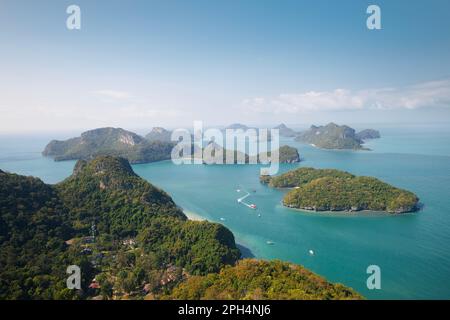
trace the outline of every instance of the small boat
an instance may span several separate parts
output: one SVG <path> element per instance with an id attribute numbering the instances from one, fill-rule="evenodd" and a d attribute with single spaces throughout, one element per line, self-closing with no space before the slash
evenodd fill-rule
<path id="1" fill-rule="evenodd" d="M 270 245 L 274 245 L 275 243 L 274 242 L 269 240 L 270 241 L 266 241 L 267 244 Z"/>
<path id="2" fill-rule="evenodd" d="M 315 252 L 314 251 L 310 249 L 309 252 L 309 253 L 311 256 L 315 255 Z"/>
<path id="3" fill-rule="evenodd" d="M 258 214 L 258 217 L 261 217 L 261 214 Z"/>
<path id="4" fill-rule="evenodd" d="M 255 204 L 250 204 L 250 206 L 249 207 L 253 209 L 256 209 L 257 208 Z"/>
<path id="5" fill-rule="evenodd" d="M 242 190 L 238 189 L 237 188 L 236 192 L 240 192 Z"/>
<path id="6" fill-rule="evenodd" d="M 221 221 L 225 221 L 226 219 L 222 217 L 220 219 Z"/>

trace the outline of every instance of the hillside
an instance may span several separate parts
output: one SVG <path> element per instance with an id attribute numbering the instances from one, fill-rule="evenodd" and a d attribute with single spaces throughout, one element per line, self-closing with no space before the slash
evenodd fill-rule
<path id="1" fill-rule="evenodd" d="M 63 141 L 53 140 L 47 145 L 42 153 L 44 156 L 53 158 L 56 161 L 86 159 L 91 159 L 100 156 L 108 155 L 126 158 L 131 163 L 143 163 L 152 162 L 170 159 L 171 151 L 174 144 L 163 141 L 149 141 L 142 137 L 132 132 L 119 128 L 99 128 L 82 133 L 80 137 L 73 138 Z"/>
<path id="2" fill-rule="evenodd" d="M 418 210 L 418 197 L 411 192 L 397 188 L 372 177 L 360 177 L 352 175 L 346 172 L 330 169 L 299 168 L 276 177 L 261 176 L 260 181 L 272 187 L 283 188 L 295 188 L 287 193 L 283 199 L 283 204 L 289 207 L 307 210 L 322 211 L 359 211 L 363 210 L 380 211 L 385 211 L 391 213 L 404 213 Z"/>
<path id="3" fill-rule="evenodd" d="M 279 163 L 296 163 L 301 161 L 300 156 L 297 149 L 296 148 L 285 145 L 281 146 L 278 150 L 279 156 Z M 270 151 L 268 154 L 269 158 L 271 154 L 271 152 Z M 261 159 L 261 156 L 259 156 L 259 159 Z"/>
<path id="4" fill-rule="evenodd" d="M 331 284 L 324 279 L 301 266 L 279 261 L 268 261 L 249 259 L 238 261 L 236 266 L 225 267 L 220 273 L 203 276 L 192 277 L 174 289 L 172 294 L 162 297 L 166 299 L 182 299 L 232 300 L 292 300 L 297 299 L 301 300 L 362 299 L 360 295 L 345 286 L 338 284 Z"/>
<path id="5" fill-rule="evenodd" d="M 376 130 L 372 129 L 366 129 L 357 133 L 356 136 L 358 138 L 361 140 L 377 139 L 381 137 L 380 132 Z"/>
<path id="6" fill-rule="evenodd" d="M 66 248 L 64 240 L 74 236 L 74 231 L 68 220 L 69 213 L 60 200 L 55 189 L 36 178 L 0 172 L 0 299 L 29 299 L 33 298 L 50 299 L 69 299 L 74 296 L 73 292 L 66 290 L 64 281 L 65 271 L 60 264 L 69 265 L 68 258 L 65 254 Z M 71 260 L 82 265 L 82 259 Z M 85 270 L 89 275 L 89 269 Z"/>
<path id="7" fill-rule="evenodd" d="M 354 129 L 344 125 L 340 126 L 330 122 L 327 126 L 313 126 L 308 130 L 299 134 L 296 139 L 298 141 L 311 144 L 317 147 L 327 149 L 349 149 L 358 150 L 365 149 L 362 145 L 363 141 L 356 133 Z"/>
<path id="8" fill-rule="evenodd" d="M 345 286 L 331 284 L 301 267 L 286 263 L 245 260 L 235 265 L 240 255 L 232 233 L 222 225 L 205 221 L 201 222 L 188 220 L 168 194 L 137 176 L 126 159 L 108 156 L 102 156 L 89 161 L 78 160 L 71 177 L 56 185 L 48 185 L 35 178 L 0 172 L 0 299 L 140 299 L 145 296 L 156 298 L 174 298 L 185 297 L 191 299 L 214 297 L 220 299 L 230 298 L 331 299 L 361 298 Z M 70 290 L 66 288 L 66 268 L 70 265 L 77 265 L 81 268 L 82 290 Z M 268 275 L 274 276 L 270 281 Z"/>
<path id="9" fill-rule="evenodd" d="M 289 128 L 284 124 L 283 123 L 275 127 L 273 128 L 279 130 L 279 135 L 282 137 L 295 137 L 297 134 L 293 129 Z"/>
<path id="10" fill-rule="evenodd" d="M 228 150 L 224 148 L 216 143 L 212 142 L 204 149 L 204 160 L 203 158 L 205 164 L 211 164 L 215 163 L 215 155 L 221 153 L 223 156 L 222 160 L 225 165 L 226 161 L 226 155 Z M 300 162 L 300 156 L 297 149 L 286 145 L 280 147 L 278 151 L 279 155 L 279 163 L 293 163 Z M 255 157 L 258 163 L 262 163 L 262 157 L 261 153 L 256 156 L 249 156 L 249 155 L 239 151 L 234 151 L 233 156 L 233 163 L 237 163 L 237 160 L 241 158 L 245 159 L 245 163 L 249 163 L 249 161 L 255 161 Z M 268 157 L 270 158 L 272 152 L 268 152 Z M 208 156 L 211 155 L 211 158 Z M 269 162 L 271 161 L 269 158 Z"/>
<path id="11" fill-rule="evenodd" d="M 231 232 L 223 226 L 214 223 L 189 221 L 166 193 L 135 175 L 126 160 L 112 157 L 99 157 L 89 162 L 79 161 L 72 176 L 56 186 L 47 185 L 38 179 L 6 173 L 0 173 L 0 249 L 0 299 L 59 299 L 86 298 L 99 292 L 92 292 L 86 288 L 94 276 L 98 275 L 117 294 L 124 292 L 140 291 L 144 283 L 155 283 L 154 292 L 168 289 L 161 282 L 168 268 L 185 270 L 191 274 L 203 274 L 219 271 L 225 264 L 233 264 L 240 256 Z M 74 264 L 82 268 L 84 292 L 77 292 L 65 289 L 65 267 Z M 124 243 L 128 238 L 135 245 L 131 251 Z M 113 296 L 111 290 L 102 294 Z"/>
<path id="12" fill-rule="evenodd" d="M 157 141 L 164 142 L 171 142 L 171 136 L 172 132 L 161 127 L 155 127 L 151 130 L 152 131 L 145 136 L 145 137 L 148 141 L 153 142 Z"/>

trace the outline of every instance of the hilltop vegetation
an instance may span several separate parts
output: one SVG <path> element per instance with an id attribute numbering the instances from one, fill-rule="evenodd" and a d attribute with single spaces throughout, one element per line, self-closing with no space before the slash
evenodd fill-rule
<path id="1" fill-rule="evenodd" d="M 267 298 L 294 299 L 306 298 L 321 299 L 359 298 L 351 290 L 339 285 L 331 285 L 321 278 L 298 266 L 252 261 L 239 263 L 236 267 L 224 268 L 235 264 L 240 255 L 232 233 L 222 225 L 208 222 L 189 221 L 168 194 L 137 176 L 125 159 L 107 156 L 102 156 L 89 161 L 80 160 L 69 178 L 56 185 L 47 185 L 37 178 L 21 176 L 0 171 L 0 299 L 89 299 L 94 297 L 103 299 L 140 298 L 176 298 L 186 294 L 191 299 L 210 297 L 214 291 L 217 298 L 227 298 L 226 293 L 230 292 L 236 299 L 256 297 L 260 294 Z M 79 265 L 82 277 L 81 290 L 69 290 L 66 286 L 66 268 L 70 265 Z M 266 277 L 270 274 L 274 276 L 273 282 Z"/>
<path id="2" fill-rule="evenodd" d="M 308 130 L 299 134 L 295 140 L 308 143 L 320 148 L 331 149 L 350 149 L 357 150 L 366 149 L 361 145 L 364 143 L 364 139 L 380 137 L 378 132 L 374 130 L 364 130 L 357 134 L 354 129 L 345 125 L 341 126 L 330 122 L 327 126 L 313 126 Z M 377 132 L 378 136 L 376 136 Z"/>
<path id="3" fill-rule="evenodd" d="M 391 213 L 401 213 L 414 211 L 418 210 L 418 197 L 411 192 L 394 187 L 375 178 L 371 177 L 360 177 L 352 175 L 346 172 L 330 169 L 299 168 L 276 177 L 261 176 L 261 183 L 265 183 L 272 187 L 283 188 L 295 188 L 287 193 L 283 199 L 283 204 L 288 207 L 308 210 L 321 211 L 359 211 L 363 210 L 384 211 Z"/>
<path id="4" fill-rule="evenodd" d="M 304 167 L 289 171 L 285 173 L 278 176 L 261 176 L 260 179 L 262 183 L 267 183 L 270 187 L 279 188 L 292 188 L 300 186 L 308 183 L 316 179 L 326 177 L 347 178 L 351 178 L 355 177 L 351 174 L 346 172 L 333 169 L 316 169 L 308 167 Z"/>
<path id="5" fill-rule="evenodd" d="M 277 300 L 296 299 L 303 300 L 320 299 L 324 300 L 337 299 L 361 299 L 362 297 L 351 289 L 339 284 L 332 284 L 301 266 L 279 261 L 268 261 L 249 259 L 238 261 L 237 266 L 229 266 L 222 269 L 220 273 L 201 276 L 192 277 L 173 290 L 171 294 L 163 297 L 167 299 L 177 299 L 238 300 Z"/>

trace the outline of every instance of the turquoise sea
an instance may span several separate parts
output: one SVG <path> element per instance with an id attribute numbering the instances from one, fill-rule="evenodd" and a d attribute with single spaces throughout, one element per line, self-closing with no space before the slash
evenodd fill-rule
<path id="1" fill-rule="evenodd" d="M 270 189 L 258 183 L 259 166 L 251 165 L 212 166 L 196 165 L 175 166 L 171 161 L 133 166 L 136 173 L 170 193 L 174 199 L 188 214 L 224 224 L 233 231 L 238 243 L 250 250 L 256 258 L 288 260 L 303 265 L 333 282 L 340 282 L 352 287 L 370 299 L 450 299 L 450 128 L 446 126 L 382 126 L 380 130 L 383 137 L 367 144 L 373 151 L 326 151 L 285 139 L 284 143 L 297 147 L 304 161 L 299 164 L 283 165 L 280 171 L 290 170 L 298 166 L 310 166 L 318 168 L 334 168 L 348 171 L 355 174 L 375 176 L 387 182 L 414 192 L 420 197 L 424 209 L 416 213 L 394 216 L 376 213 L 352 214 L 321 214 L 307 213 L 283 208 L 280 204 L 284 191 Z M 37 176 L 49 183 L 55 183 L 70 175 L 75 162 L 56 162 L 42 157 L 40 153 L 50 139 L 67 137 L 55 135 L 42 136 L 0 136 L 0 169 L 21 174 Z M 366 268 L 370 265 L 378 265 L 381 269 L 381 290 L 368 290 L 366 286 Z M 236 202 L 245 190 L 251 194 L 246 200 L 259 206 L 256 211 Z M 315 255 L 309 255 L 309 250 L 314 250 Z M 268 245 L 266 241 L 272 241 L 274 245 Z"/>

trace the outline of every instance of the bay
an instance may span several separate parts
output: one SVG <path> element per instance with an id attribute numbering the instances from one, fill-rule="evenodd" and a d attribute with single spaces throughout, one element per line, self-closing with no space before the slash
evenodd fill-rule
<path id="1" fill-rule="evenodd" d="M 280 204 L 285 191 L 271 189 L 259 183 L 259 165 L 224 165 L 220 166 L 188 165 L 176 166 L 169 161 L 132 166 L 137 174 L 167 191 L 188 215 L 224 224 L 232 230 L 238 243 L 246 248 L 246 255 L 264 259 L 281 259 L 301 264 L 334 282 L 339 282 L 352 287 L 370 299 L 450 299 L 450 129 L 427 127 L 383 128 L 381 139 L 372 141 L 367 144 L 373 151 L 336 151 L 322 150 L 287 139 L 283 142 L 298 148 L 304 161 L 299 164 L 281 165 L 280 172 L 304 166 L 345 170 L 358 175 L 369 175 L 416 193 L 425 207 L 417 213 L 394 216 L 376 213 L 342 214 L 320 213 L 307 213 L 285 208 Z M 56 183 L 70 175 L 75 161 L 55 162 L 40 155 L 46 143 L 60 136 L 0 136 L 0 169 L 20 174 L 37 176 L 49 183 Z M 367 267 L 374 264 L 380 266 L 382 275 L 382 290 L 368 290 L 366 286 Z M 246 201 L 257 205 L 257 211 L 236 202 L 247 190 L 250 194 Z M 315 254 L 310 256 L 309 250 L 313 250 Z"/>

